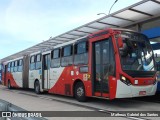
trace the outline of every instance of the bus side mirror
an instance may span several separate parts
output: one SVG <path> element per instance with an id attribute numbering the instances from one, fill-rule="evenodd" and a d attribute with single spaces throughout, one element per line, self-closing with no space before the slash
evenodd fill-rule
<path id="1" fill-rule="evenodd" d="M 119 36 L 118 39 L 118 46 L 119 48 L 123 48 L 123 41 L 121 36 Z"/>

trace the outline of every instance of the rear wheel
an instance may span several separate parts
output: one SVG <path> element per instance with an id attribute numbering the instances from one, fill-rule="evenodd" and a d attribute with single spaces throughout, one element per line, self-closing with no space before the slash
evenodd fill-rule
<path id="1" fill-rule="evenodd" d="M 8 87 L 7 85 L 8 89 L 9 89 L 13 88 L 11 86 L 10 79 L 8 82 Z"/>
<path id="2" fill-rule="evenodd" d="M 40 94 L 40 86 L 39 81 L 36 81 L 35 84 L 35 88 L 34 86 L 35 92 L 36 94 Z"/>
<path id="3" fill-rule="evenodd" d="M 76 83 L 74 91 L 75 98 L 80 102 L 82 102 L 86 101 L 85 90 L 84 86 L 82 82 L 77 82 L 79 83 Z"/>

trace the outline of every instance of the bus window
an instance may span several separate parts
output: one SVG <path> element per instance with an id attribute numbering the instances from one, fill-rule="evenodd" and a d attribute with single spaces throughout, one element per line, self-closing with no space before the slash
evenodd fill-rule
<path id="1" fill-rule="evenodd" d="M 67 46 L 63 48 L 62 49 L 62 55 L 61 62 L 61 66 L 68 66 L 73 64 L 73 55 L 72 57 L 73 46 L 69 45 L 70 46 Z"/>
<path id="2" fill-rule="evenodd" d="M 74 48 L 75 52 L 74 50 L 75 55 L 74 58 L 74 63 L 75 65 L 82 64 L 87 64 L 88 62 L 88 42 L 80 42 L 82 43 L 75 44 Z"/>
<path id="3" fill-rule="evenodd" d="M 17 61 L 15 61 L 14 64 L 14 72 L 17 72 Z"/>
<path id="4" fill-rule="evenodd" d="M 7 67 L 7 71 L 10 72 L 11 63 L 8 63 Z"/>
<path id="5" fill-rule="evenodd" d="M 60 67 L 60 49 L 56 49 L 52 51 L 51 54 L 51 67 Z"/>
<path id="6" fill-rule="evenodd" d="M 11 73 L 14 72 L 14 62 L 11 62 Z"/>
<path id="7" fill-rule="evenodd" d="M 41 54 L 37 54 L 36 57 L 36 69 L 41 69 Z"/>
<path id="8" fill-rule="evenodd" d="M 31 56 L 30 59 L 30 70 L 34 70 L 35 68 L 35 56 Z"/>
<path id="9" fill-rule="evenodd" d="M 21 72 L 22 70 L 22 60 L 19 60 L 18 63 L 18 71 Z"/>

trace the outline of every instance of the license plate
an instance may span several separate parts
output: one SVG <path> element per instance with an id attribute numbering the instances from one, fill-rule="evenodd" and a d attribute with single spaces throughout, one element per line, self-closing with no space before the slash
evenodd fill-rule
<path id="1" fill-rule="evenodd" d="M 139 95 L 146 95 L 146 91 L 141 91 L 140 90 Z"/>

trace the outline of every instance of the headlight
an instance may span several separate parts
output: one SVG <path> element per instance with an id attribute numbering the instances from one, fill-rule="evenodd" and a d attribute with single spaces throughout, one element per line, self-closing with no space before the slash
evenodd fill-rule
<path id="1" fill-rule="evenodd" d="M 121 79 L 125 81 L 126 81 L 126 78 L 123 76 L 121 76 Z"/>
<path id="2" fill-rule="evenodd" d="M 124 83 L 129 86 L 130 84 L 131 86 L 131 84 L 130 80 L 125 77 L 122 75 L 120 75 L 120 80 Z"/>

